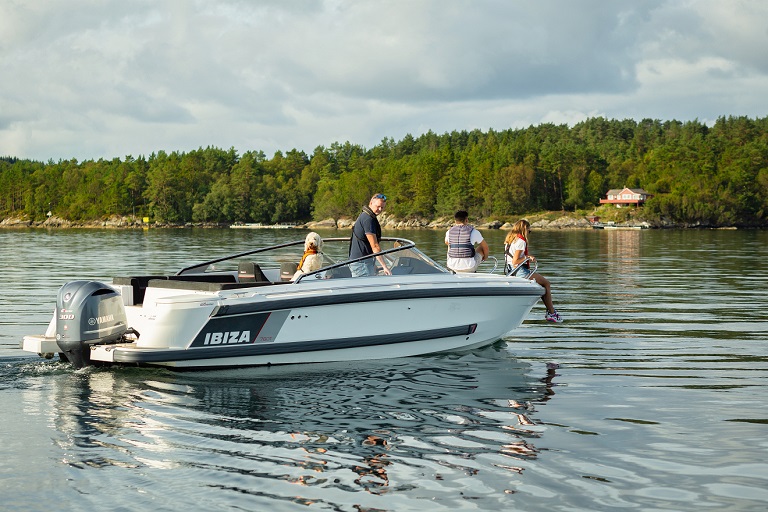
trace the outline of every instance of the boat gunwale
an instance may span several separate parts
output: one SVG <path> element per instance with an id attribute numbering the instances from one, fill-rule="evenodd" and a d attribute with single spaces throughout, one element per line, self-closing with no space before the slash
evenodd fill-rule
<path id="1" fill-rule="evenodd" d="M 543 294 L 543 288 L 539 286 L 530 286 L 526 284 L 517 286 L 479 287 L 428 287 L 414 289 L 410 287 L 385 290 L 376 290 L 369 287 L 363 291 L 322 295 L 313 294 L 306 297 L 272 298 L 263 301 L 221 305 L 216 310 L 212 312 L 211 317 L 218 317 L 238 315 L 269 311 L 284 310 L 311 307 L 317 307 L 356 303 L 378 302 L 396 300 L 415 300 L 469 297 L 502 297 L 506 296 L 539 297 Z"/>

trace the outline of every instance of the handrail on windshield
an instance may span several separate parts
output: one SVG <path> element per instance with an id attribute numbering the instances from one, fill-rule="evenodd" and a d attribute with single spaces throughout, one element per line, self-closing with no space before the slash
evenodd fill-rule
<path id="1" fill-rule="evenodd" d="M 379 240 L 386 241 L 401 242 L 402 245 L 364 256 L 352 259 L 348 259 L 299 276 L 294 282 L 294 284 L 298 283 L 306 277 L 337 268 L 356 262 L 381 256 L 395 252 L 401 251 L 415 247 L 415 242 L 404 238 L 388 237 L 383 237 Z M 329 241 L 338 241 L 349 240 L 349 238 L 333 238 L 325 240 Z"/>
<path id="2" fill-rule="evenodd" d="M 251 255 L 298 245 L 303 245 L 305 241 L 304 239 L 251 250 L 218 258 L 186 267 L 178 271 L 175 275 L 182 275 L 192 273 L 204 269 L 213 264 L 244 257 Z M 345 260 L 339 263 L 324 267 L 321 269 L 307 274 L 303 274 L 294 282 L 298 283 L 303 277 L 365 259 L 415 247 L 415 243 L 408 239 L 393 237 L 382 237 L 381 241 L 401 242 L 401 246 L 358 258 Z M 333 237 L 323 239 L 324 242 L 330 242 L 349 241 L 350 237 Z"/>
<path id="3" fill-rule="evenodd" d="M 240 253 L 219 258 L 202 263 L 197 264 L 182 269 L 177 272 L 176 275 L 182 275 L 186 273 L 190 273 L 195 270 L 202 268 L 205 268 L 213 264 L 254 254 L 271 250 L 274 250 L 295 245 L 304 244 L 304 239 L 299 241 L 287 242 L 282 244 L 261 248 Z"/>

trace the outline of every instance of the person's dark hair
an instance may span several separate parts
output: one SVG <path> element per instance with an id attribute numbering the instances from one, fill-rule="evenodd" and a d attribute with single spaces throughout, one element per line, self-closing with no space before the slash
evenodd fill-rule
<path id="1" fill-rule="evenodd" d="M 456 221 L 463 222 L 467 220 L 468 216 L 468 212 L 466 211 L 460 210 L 455 213 L 454 218 Z"/>

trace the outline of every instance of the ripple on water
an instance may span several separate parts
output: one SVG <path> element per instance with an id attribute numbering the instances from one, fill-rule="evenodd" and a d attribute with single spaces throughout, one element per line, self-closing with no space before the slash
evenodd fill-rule
<path id="1" fill-rule="evenodd" d="M 695 509 L 758 510 L 768 501 L 768 444 L 765 440 L 768 313 L 764 289 L 768 281 L 766 233 L 661 232 L 575 233 L 538 231 L 531 240 L 544 272 L 552 281 L 556 304 L 567 320 L 556 326 L 543 321 L 544 308 L 537 304 L 524 325 L 496 346 L 472 354 L 310 367 L 177 374 L 161 370 L 73 370 L 56 362 L 14 357 L 0 359 L 0 405 L 6 463 L 43 476 L 51 492 L 39 493 L 39 483 L 11 473 L 4 506 L 23 510 L 33 494 L 41 508 L 56 509 L 69 502 L 96 509 L 107 494 L 115 507 L 166 510 L 211 508 L 361 510 L 514 509 L 538 510 Z M 23 260 L 1 249 L 0 278 L 13 293 L 0 296 L 3 318 L 0 346 L 16 348 L 20 334 L 39 331 L 49 321 L 51 304 L 41 300 L 77 270 L 77 277 L 113 275 L 111 258 L 103 260 L 103 247 L 115 247 L 120 255 L 141 247 L 143 258 L 124 258 L 127 272 L 157 273 L 190 263 L 184 247 L 225 249 L 231 241 L 251 245 L 260 234 L 238 233 L 110 233 L 95 244 L 89 236 L 55 234 L 45 241 L 63 263 L 19 283 L 30 271 L 24 259 L 42 266 L 49 257 L 28 249 Z M 722 245 L 731 248 L 739 262 L 739 275 L 709 272 L 709 257 Z M 427 232 L 413 236 L 435 257 L 445 253 L 441 238 Z M 504 233 L 486 232 L 492 249 L 499 247 Z"/>

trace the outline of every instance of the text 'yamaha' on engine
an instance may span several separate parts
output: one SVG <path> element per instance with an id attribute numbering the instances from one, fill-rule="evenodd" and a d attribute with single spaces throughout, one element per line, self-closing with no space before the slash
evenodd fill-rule
<path id="1" fill-rule="evenodd" d="M 59 291 L 57 299 L 56 322 L 56 339 L 58 346 L 75 368 L 80 368 L 89 364 L 89 345 L 114 342 L 121 339 L 128 329 L 125 311 L 122 298 L 113 288 L 100 282 L 92 281 L 73 281 L 64 285 Z"/>

